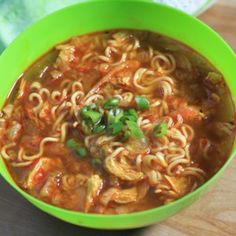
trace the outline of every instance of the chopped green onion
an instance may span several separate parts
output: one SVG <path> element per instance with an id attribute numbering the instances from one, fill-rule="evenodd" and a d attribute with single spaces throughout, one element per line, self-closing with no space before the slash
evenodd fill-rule
<path id="1" fill-rule="evenodd" d="M 75 149 L 76 154 L 80 157 L 84 157 L 87 156 L 88 153 L 86 148 L 82 147 L 78 147 L 80 148 Z"/>
<path id="2" fill-rule="evenodd" d="M 126 111 L 125 110 L 125 115 L 123 116 L 121 120 L 124 122 L 127 120 L 134 121 L 136 122 L 138 118 L 138 115 L 136 111 L 132 108 L 130 109 Z"/>
<path id="3" fill-rule="evenodd" d="M 99 126 L 95 126 L 93 129 L 93 133 L 97 133 L 96 134 L 100 133 L 105 130 L 106 126 L 104 125 L 97 125 Z"/>
<path id="4" fill-rule="evenodd" d="M 109 100 L 104 104 L 104 109 L 109 110 L 107 109 L 111 109 L 117 107 L 119 103 L 119 99 L 117 98 L 113 98 Z"/>
<path id="5" fill-rule="evenodd" d="M 122 109 L 118 108 L 114 109 L 113 109 L 109 111 L 108 116 L 108 124 L 115 123 L 119 121 L 120 121 L 120 120 L 124 115 L 124 111 Z"/>
<path id="6" fill-rule="evenodd" d="M 130 115 L 127 115 L 123 116 L 121 120 L 124 122 L 127 121 L 132 121 L 136 122 L 137 120 L 134 116 Z"/>
<path id="7" fill-rule="evenodd" d="M 88 135 L 89 134 L 91 133 L 91 128 L 90 127 L 84 119 L 81 124 L 81 127 L 84 133 Z"/>
<path id="8" fill-rule="evenodd" d="M 80 110 L 80 115 L 81 115 L 83 119 L 91 119 L 92 123 L 96 123 L 100 120 L 101 116 L 102 115 L 98 112 L 93 110 L 97 108 L 97 105 L 93 103 L 89 105 L 84 107 Z"/>
<path id="9" fill-rule="evenodd" d="M 87 106 L 88 111 L 89 110 L 93 110 L 97 108 L 97 104 L 93 103 Z"/>
<path id="10" fill-rule="evenodd" d="M 133 121 L 126 121 L 126 123 L 130 132 L 131 136 L 138 138 L 140 138 L 144 137 L 144 135 L 142 131 L 139 127 L 137 123 Z"/>
<path id="11" fill-rule="evenodd" d="M 100 168 L 102 165 L 102 160 L 98 158 L 93 158 L 91 161 L 92 164 L 94 168 Z"/>
<path id="12" fill-rule="evenodd" d="M 79 142 L 78 144 L 74 139 L 69 139 L 68 141 L 67 139 L 66 146 L 71 149 L 80 157 L 85 157 L 87 155 L 87 151 L 86 148 L 82 147 L 79 146 Z"/>
<path id="13" fill-rule="evenodd" d="M 108 132 L 112 135 L 116 135 L 123 130 L 124 124 L 120 121 L 113 123 L 108 126 Z"/>
<path id="14" fill-rule="evenodd" d="M 73 139 L 69 139 L 68 141 L 67 139 L 66 146 L 71 149 L 76 149 L 78 147 L 78 143 Z"/>
<path id="15" fill-rule="evenodd" d="M 167 124 L 168 123 L 162 123 L 157 125 L 156 125 L 153 130 L 153 133 L 154 137 L 159 138 L 163 137 L 167 132 L 168 127 Z"/>
<path id="16" fill-rule="evenodd" d="M 95 124 L 97 123 L 101 120 L 102 114 L 100 113 L 95 111 L 91 111 L 87 110 L 88 111 L 83 111 L 81 114 L 84 119 L 90 119 L 94 125 Z"/>
<path id="17" fill-rule="evenodd" d="M 93 103 L 92 104 L 85 106 L 80 110 L 81 115 L 83 116 L 83 113 L 89 111 L 89 110 L 93 110 L 97 108 L 97 105 Z"/>
<path id="18" fill-rule="evenodd" d="M 80 114 L 83 118 L 84 116 L 84 112 L 85 114 L 88 110 L 88 107 L 86 107 L 88 106 L 84 107 L 80 110 Z"/>
<path id="19" fill-rule="evenodd" d="M 150 106 L 149 102 L 147 98 L 143 96 L 136 96 L 135 99 L 136 105 L 137 103 L 137 108 L 140 110 L 146 110 L 150 108 Z"/>
<path id="20" fill-rule="evenodd" d="M 130 109 L 129 108 L 127 112 L 130 116 L 131 115 L 136 118 L 136 121 L 138 119 L 138 115 L 135 109 L 131 108 Z"/>
<path id="21" fill-rule="evenodd" d="M 124 133 L 123 137 L 122 137 L 121 141 L 124 142 L 128 140 L 131 134 L 132 133 L 128 130 L 127 129 Z"/>

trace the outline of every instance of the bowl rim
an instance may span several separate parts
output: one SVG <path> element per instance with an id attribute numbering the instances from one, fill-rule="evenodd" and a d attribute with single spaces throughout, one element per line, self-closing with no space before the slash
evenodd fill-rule
<path id="1" fill-rule="evenodd" d="M 193 196 L 198 194 L 203 193 L 203 190 L 212 185 L 218 177 L 222 174 L 229 164 L 234 158 L 236 154 L 236 149 L 233 148 L 228 158 L 218 171 L 209 179 L 203 184 L 195 190 L 174 201 L 170 203 L 153 208 L 137 212 L 126 213 L 118 214 L 109 214 L 107 215 L 95 213 L 87 213 L 65 209 L 45 202 L 31 195 L 25 191 L 20 188 L 10 176 L 10 178 L 0 171 L 0 175 L 19 193 L 28 200 L 37 204 L 37 207 L 41 206 L 45 207 L 51 211 L 56 211 L 64 214 L 71 215 L 78 217 L 89 218 L 100 218 L 104 219 L 115 220 L 121 218 L 126 218 L 142 216 L 148 215 L 152 213 L 157 213 L 164 210 L 169 211 L 167 210 L 174 206 L 190 200 Z M 145 4 L 149 4 L 154 6 L 158 5 L 159 7 L 168 9 L 168 10 L 178 14 L 190 20 L 195 22 L 195 24 L 200 24 L 202 28 L 204 28 L 213 34 L 218 39 L 228 52 L 227 53 L 231 53 L 235 59 L 235 65 L 236 63 L 236 56 L 234 52 L 230 46 L 226 43 L 222 37 L 211 28 L 207 25 L 198 19 L 179 10 L 173 8 L 169 6 L 148 0 L 113 0 L 113 2 L 122 2 L 126 1 L 130 3 L 136 3 L 137 1 Z M 87 4 L 95 2 L 106 3 L 110 0 L 83 0 L 79 2 L 56 11 L 44 17 L 27 28 L 4 50 L 0 56 L 0 58 L 7 53 L 9 48 L 17 42 L 19 37 L 29 32 L 37 25 L 41 24 L 45 20 L 52 16 L 68 10 L 69 9 L 79 6 L 82 4 Z M 5 170 L 10 174 L 7 167 L 5 162 L 0 155 Z M 61 219 L 57 214 L 52 216 Z M 44 210 L 40 207 L 41 211 L 46 211 Z M 68 220 L 62 219 L 66 222 Z M 51 212 L 46 212 L 49 214 Z M 197 54 L 203 55 L 199 53 Z"/>

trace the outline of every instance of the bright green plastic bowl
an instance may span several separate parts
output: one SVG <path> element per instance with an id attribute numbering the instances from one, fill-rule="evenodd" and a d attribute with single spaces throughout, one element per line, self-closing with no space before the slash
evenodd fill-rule
<path id="1" fill-rule="evenodd" d="M 217 68 L 222 72 L 231 91 L 235 103 L 236 100 L 236 57 L 233 51 L 223 40 L 223 39 L 207 26 L 196 19 L 181 12 L 165 6 L 146 1 L 128 0 L 124 1 L 120 0 L 107 1 L 103 0 L 93 0 L 95 1 L 83 2 L 59 11 L 43 19 L 32 26 L 18 37 L 3 53 L 0 58 L 0 77 L 1 81 L 0 92 L 1 95 L 0 100 L 2 106 L 9 91 L 16 80 L 36 59 L 46 52 L 56 44 L 64 41 L 73 36 L 98 31 L 117 28 L 143 29 L 161 33 L 184 43 L 203 55 Z M 8 172 L 2 158 L 0 158 L 0 172 L 4 179 L 17 191 L 33 204 L 42 210 L 56 217 L 68 222 L 78 225 L 92 228 L 103 229 L 121 229 L 142 227 L 163 220 L 172 215 L 178 212 L 195 201 L 216 181 L 232 160 L 236 151 L 235 144 L 233 150 L 228 160 L 216 175 L 195 191 L 174 202 L 164 206 L 142 212 L 118 215 L 110 215 L 88 214 L 66 210 L 47 204 L 31 196 L 20 189 L 14 182 Z"/>

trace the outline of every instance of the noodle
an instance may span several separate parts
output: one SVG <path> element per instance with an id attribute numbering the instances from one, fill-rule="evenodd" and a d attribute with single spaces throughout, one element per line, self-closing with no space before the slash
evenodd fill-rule
<path id="1" fill-rule="evenodd" d="M 50 137 L 45 137 L 40 143 L 39 148 L 39 152 L 36 154 L 29 156 L 25 154 L 23 154 L 23 160 L 26 160 L 31 161 L 38 158 L 42 156 L 44 152 L 44 145 L 49 142 L 56 142 L 60 141 L 56 138 Z"/>
<path id="2" fill-rule="evenodd" d="M 1 156 L 7 160 L 11 160 L 11 157 L 8 155 L 7 150 L 11 148 L 16 146 L 16 143 L 11 143 L 7 144 L 1 148 Z"/>
<path id="3" fill-rule="evenodd" d="M 43 101 L 41 96 L 37 93 L 31 93 L 29 96 L 29 101 L 33 102 L 33 100 L 37 99 L 38 104 L 36 106 L 35 105 L 33 109 L 36 114 L 37 114 L 42 107 L 43 105 Z"/>

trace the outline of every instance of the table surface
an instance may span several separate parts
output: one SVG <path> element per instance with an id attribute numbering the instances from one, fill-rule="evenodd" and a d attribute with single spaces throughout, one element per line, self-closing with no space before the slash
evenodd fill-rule
<path id="1" fill-rule="evenodd" d="M 13 189 L 8 186 L 4 180 L 0 177 L 0 235 L 9 236 L 19 236 L 32 235 L 36 236 L 71 235 L 85 235 L 89 236 L 110 235 L 151 236 L 182 236 L 186 235 L 209 236 L 216 236 L 236 235 L 236 158 L 227 169 L 218 183 L 212 189 L 193 205 L 176 215 L 163 222 L 145 228 L 125 231 L 108 231 L 92 230 L 74 226 L 63 222 L 48 215 L 37 209 L 16 193 Z M 213 6 L 200 16 L 199 18 L 208 24 L 221 34 L 230 45 L 236 50 L 236 0 L 220 0 Z"/>

